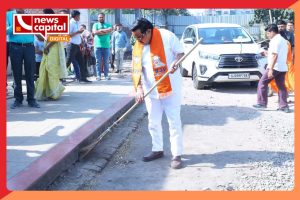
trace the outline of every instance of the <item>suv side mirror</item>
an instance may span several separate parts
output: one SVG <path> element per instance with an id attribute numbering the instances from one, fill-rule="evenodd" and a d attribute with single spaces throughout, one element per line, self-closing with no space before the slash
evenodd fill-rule
<path id="1" fill-rule="evenodd" d="M 183 42 L 186 44 L 194 44 L 194 40 L 191 38 L 186 38 L 182 40 L 184 41 Z"/>

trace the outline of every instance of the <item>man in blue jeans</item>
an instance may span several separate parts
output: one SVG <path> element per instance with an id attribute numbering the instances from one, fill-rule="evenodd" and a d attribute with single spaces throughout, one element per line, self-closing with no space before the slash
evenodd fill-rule
<path id="1" fill-rule="evenodd" d="M 7 26 L 6 32 L 9 38 L 10 44 L 9 51 L 9 55 L 11 59 L 11 64 L 14 80 L 14 95 L 15 99 L 14 103 L 10 106 L 11 110 L 22 106 L 23 97 L 22 88 L 22 74 L 23 62 L 24 60 L 24 65 L 26 81 L 27 91 L 27 98 L 28 106 L 35 108 L 40 108 L 40 106 L 36 101 L 34 97 L 34 83 L 35 61 L 35 50 L 33 42 L 34 42 L 34 35 L 27 34 L 25 35 L 13 35 L 13 14 L 23 14 L 25 10 L 21 9 L 9 11 L 7 13 Z"/>
<path id="2" fill-rule="evenodd" d="M 94 43 L 94 48 L 96 60 L 96 73 L 97 77 L 96 80 L 100 81 L 101 79 L 101 64 L 103 60 L 104 68 L 104 72 L 105 80 L 110 80 L 110 77 L 108 76 L 109 66 L 110 45 L 110 34 L 112 31 L 112 25 L 107 23 L 105 23 L 105 15 L 101 12 L 98 16 L 98 22 L 93 25 Z"/>

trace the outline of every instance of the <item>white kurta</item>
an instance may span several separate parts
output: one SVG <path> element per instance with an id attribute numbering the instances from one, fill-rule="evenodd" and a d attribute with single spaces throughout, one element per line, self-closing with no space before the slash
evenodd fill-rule
<path id="1" fill-rule="evenodd" d="M 149 121 L 148 128 L 152 138 L 152 151 L 163 151 L 163 144 L 162 127 L 161 122 L 163 111 L 165 111 L 168 120 L 170 136 L 171 150 L 173 156 L 178 156 L 182 154 L 183 148 L 183 143 L 181 122 L 180 115 L 181 98 L 181 94 L 182 78 L 178 69 L 174 74 L 169 74 L 172 90 L 172 95 L 168 97 L 163 99 L 159 99 L 157 88 L 153 90 L 150 94 L 145 100 L 146 106 L 148 113 L 148 119 Z M 163 29 L 159 29 L 162 37 L 165 53 L 168 68 L 176 59 L 177 54 L 184 52 L 183 48 L 180 43 L 177 37 L 171 32 L 167 30 Z M 153 70 L 150 52 L 150 45 L 145 45 L 143 49 L 142 60 L 142 83 L 145 94 L 155 84 L 155 80 Z"/>

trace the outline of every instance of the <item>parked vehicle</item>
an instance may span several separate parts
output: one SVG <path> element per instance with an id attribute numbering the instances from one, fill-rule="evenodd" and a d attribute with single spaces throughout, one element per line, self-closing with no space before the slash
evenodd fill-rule
<path id="1" fill-rule="evenodd" d="M 265 69 L 267 59 L 260 54 L 260 46 L 256 43 L 251 35 L 242 27 L 236 24 L 217 24 L 212 23 L 208 24 L 196 24 L 188 26 L 184 32 L 181 39 L 185 52 L 188 52 L 197 41 L 201 38 L 203 38 L 201 43 L 190 56 L 185 59 L 181 65 L 180 68 L 182 76 L 192 76 L 193 84 L 196 89 L 202 89 L 206 86 L 210 86 L 213 82 L 243 82 L 248 81 L 252 85 L 256 85 Z"/>

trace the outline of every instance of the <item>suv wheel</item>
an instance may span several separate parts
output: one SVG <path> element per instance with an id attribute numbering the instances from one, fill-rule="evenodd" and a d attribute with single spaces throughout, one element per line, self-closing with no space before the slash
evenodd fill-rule
<path id="1" fill-rule="evenodd" d="M 180 72 L 182 76 L 183 77 L 187 77 L 188 76 L 188 72 L 183 66 L 182 68 L 182 64 L 179 64 Z"/>
<path id="2" fill-rule="evenodd" d="M 192 74 L 193 85 L 195 89 L 204 89 L 205 85 L 205 82 L 198 81 L 197 76 L 197 71 L 196 67 L 193 67 Z"/>

